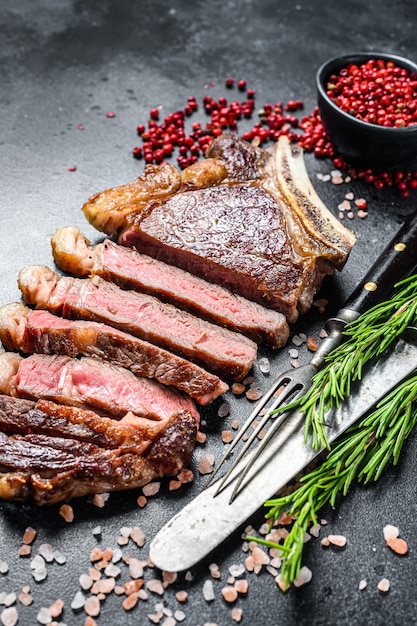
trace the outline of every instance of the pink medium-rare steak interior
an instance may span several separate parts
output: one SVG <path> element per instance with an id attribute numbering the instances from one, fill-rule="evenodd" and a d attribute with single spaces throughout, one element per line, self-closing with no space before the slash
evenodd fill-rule
<path id="1" fill-rule="evenodd" d="M 44 310 L 32 310 L 20 303 L 11 303 L 0 308 L 0 339 L 7 350 L 20 350 L 26 354 L 38 353 L 49 354 L 59 354 L 74 357 L 83 355 L 103 359 L 128 369 L 136 375 L 154 379 L 162 384 L 174 387 L 188 394 L 201 405 L 208 404 L 228 389 L 228 385 L 215 375 L 192 363 L 154 345 L 104 324 L 77 320 L 73 321 L 58 317 Z"/>
<path id="2" fill-rule="evenodd" d="M 250 339 L 189 314 L 146 294 L 123 290 L 98 276 L 88 279 L 80 279 L 60 276 L 45 266 L 28 266 L 19 273 L 18 283 L 26 302 L 69 318 L 84 319 L 105 323 L 177 354 L 229 380 L 236 381 L 245 377 L 251 368 L 256 356 L 257 346 Z"/>
<path id="3" fill-rule="evenodd" d="M 289 329 L 284 316 L 278 312 L 264 307 L 255 302 L 237 295 L 220 285 L 209 282 L 191 273 L 141 253 L 133 248 L 121 246 L 108 239 L 93 246 L 75 226 L 58 229 L 51 238 L 51 243 L 55 262 L 62 270 L 80 277 L 85 277 L 96 274 L 114 282 L 123 288 L 148 293 L 202 318 L 248 336 L 256 342 L 278 349 L 287 342 Z"/>
<path id="4" fill-rule="evenodd" d="M 32 399 L 47 399 L 63 404 L 93 409 L 105 415 L 120 418 L 130 412 L 137 416 L 160 421 L 166 420 L 180 410 L 189 411 L 199 425 L 199 415 L 192 400 L 174 389 L 160 384 L 153 380 L 136 376 L 126 369 L 98 359 L 83 357 L 76 359 L 65 356 L 54 355 L 34 354 L 17 361 L 15 368 L 6 366 L 15 358 L 15 353 L 6 352 L 0 355 L 0 390 L 9 390 L 11 395 Z"/>

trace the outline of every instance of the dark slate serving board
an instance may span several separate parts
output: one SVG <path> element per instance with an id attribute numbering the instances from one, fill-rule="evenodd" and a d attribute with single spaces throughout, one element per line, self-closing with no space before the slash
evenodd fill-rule
<path id="1" fill-rule="evenodd" d="M 417 7 L 411 1 L 362 3 L 354 0 L 331 2 L 266 1 L 224 2 L 77 0 L 62 2 L 20 0 L 0 3 L 0 184 L 1 188 L 0 305 L 20 298 L 15 278 L 25 264 L 51 264 L 50 237 L 58 226 L 76 225 L 94 241 L 100 237 L 86 222 L 79 208 L 90 195 L 105 188 L 131 181 L 141 172 L 144 164 L 133 159 L 130 151 L 137 141 L 135 126 L 146 121 L 149 109 L 162 103 L 166 113 L 183 107 L 189 94 L 201 101 L 208 84 L 213 96 L 225 95 L 223 80 L 229 75 L 243 79 L 257 91 L 256 104 L 303 98 L 308 113 L 315 104 L 314 73 L 322 62 L 335 55 L 361 50 L 393 52 L 416 60 Z M 305 548 L 305 564 L 314 572 L 310 584 L 282 595 L 270 573 L 248 574 L 249 592 L 234 605 L 243 609 L 242 623 L 266 626 L 302 624 L 333 625 L 415 623 L 417 604 L 413 582 L 417 568 L 415 523 L 416 515 L 416 436 L 411 436 L 398 467 L 388 469 L 377 485 L 354 489 L 335 508 L 322 511 L 329 525 L 321 532 L 346 535 L 348 542 L 345 550 L 322 549 L 319 540 L 312 539 Z M 39 609 L 62 597 L 65 607 L 61 620 L 69 625 L 84 625 L 86 613 L 70 609 L 74 597 L 80 589 L 79 576 L 89 570 L 89 554 L 95 545 L 116 547 L 121 527 L 141 526 L 148 540 L 141 551 L 131 543 L 122 549 L 123 554 L 146 559 L 147 547 L 159 528 L 200 490 L 205 478 L 197 476 L 198 459 L 208 451 L 220 457 L 223 447 L 219 433 L 235 418 L 243 419 L 250 407 L 246 399 L 232 399 L 231 416 L 223 420 L 217 416 L 218 405 L 202 411 L 207 444 L 197 449 L 192 465 L 197 477 L 193 484 L 170 494 L 165 488 L 141 510 L 136 503 L 139 492 L 113 494 L 104 508 L 97 508 L 87 498 L 72 502 L 76 520 L 69 525 L 59 516 L 58 507 L 40 509 L 6 502 L 0 503 L 0 561 L 8 561 L 8 572 L 0 575 L 0 614 L 3 594 L 18 593 L 29 584 L 34 602 L 28 608 L 17 602 L 20 625 L 35 625 Z M 306 155 L 307 168 L 320 195 L 334 212 L 348 190 L 369 201 L 369 215 L 364 221 L 356 218 L 349 223 L 359 238 L 343 273 L 326 282 L 322 295 L 330 299 L 329 314 L 334 312 L 415 205 L 417 194 L 401 201 L 396 191 L 377 190 L 358 182 L 337 186 L 317 180 L 316 173 L 330 173 L 333 164 Z M 122 597 L 113 593 L 103 602 L 97 622 L 102 625 L 148 623 L 157 603 L 163 601 L 168 611 L 184 610 L 186 625 L 233 624 L 231 609 L 220 596 L 231 565 L 244 562 L 239 536 L 220 546 L 211 559 L 220 566 L 221 580 L 214 579 L 215 600 L 207 602 L 202 595 L 203 584 L 210 576 L 207 561 L 167 589 L 163 598 L 153 593 L 128 613 L 122 607 Z M 47 579 L 36 583 L 31 573 L 30 558 L 17 556 L 24 530 L 30 525 L 37 530 L 33 556 L 44 542 L 65 554 L 65 564 L 47 563 Z M 396 525 L 410 546 L 408 555 L 400 558 L 386 547 L 381 530 L 388 523 Z M 292 331 L 316 335 L 325 318 L 312 310 Z M 290 364 L 286 348 L 272 359 L 272 374 Z M 376 588 L 383 576 L 391 580 L 391 590 L 384 596 Z M 174 594 L 182 588 L 188 591 L 188 603 L 180 606 Z M 255 375 L 266 390 L 270 380 L 255 369 Z M 127 566 L 120 561 L 122 583 L 127 579 Z M 262 523 L 262 512 L 251 521 L 256 528 Z M 357 590 L 360 579 L 369 581 L 366 590 Z M 308 358 L 305 347 L 300 352 L 301 363 Z M 146 580 L 160 575 L 147 569 Z M 115 111 L 115 118 L 106 117 L 107 111 Z M 101 525 L 101 537 L 92 532 Z"/>

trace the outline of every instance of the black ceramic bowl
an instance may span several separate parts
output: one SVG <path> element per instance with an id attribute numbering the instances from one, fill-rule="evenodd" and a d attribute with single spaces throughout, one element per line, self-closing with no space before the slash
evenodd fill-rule
<path id="1" fill-rule="evenodd" d="M 338 107 L 327 95 L 326 88 L 330 76 L 339 72 L 350 64 L 361 65 L 371 59 L 392 60 L 396 65 L 417 73 L 417 64 L 398 56 L 374 52 L 352 54 L 335 58 L 323 64 L 318 71 L 316 77 L 318 96 L 318 105 L 321 117 L 329 136 L 339 152 L 350 164 L 377 169 L 397 169 L 417 159 L 417 125 L 396 128 L 383 126 L 362 121 Z"/>

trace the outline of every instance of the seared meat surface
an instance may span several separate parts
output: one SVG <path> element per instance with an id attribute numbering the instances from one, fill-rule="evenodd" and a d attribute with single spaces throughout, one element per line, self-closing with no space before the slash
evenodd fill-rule
<path id="1" fill-rule="evenodd" d="M 190 460 L 195 443 L 196 427 L 195 419 L 187 411 L 179 412 L 163 425 L 156 421 L 142 419 L 129 414 L 119 421 L 100 416 L 90 411 L 60 405 L 42 400 L 36 402 L 0 395 L 0 443 L 2 451 L 0 459 L 0 498 L 32 502 L 39 505 L 56 503 L 65 499 L 84 495 L 143 486 L 154 478 L 178 473 Z"/>
<path id="2" fill-rule="evenodd" d="M 342 268 L 355 241 L 355 235 L 334 217 L 317 195 L 306 172 L 301 148 L 290 145 L 287 137 L 281 137 L 271 150 L 256 148 L 234 136 L 225 135 L 215 139 L 210 148 L 206 165 L 208 177 L 204 177 L 204 162 L 200 163 L 200 176 L 191 187 L 186 184 L 188 174 L 186 169 L 181 175 L 181 183 L 174 191 L 158 198 L 148 194 L 148 200 L 139 206 L 132 203 L 130 213 L 124 203 L 122 216 L 117 210 L 113 190 L 104 191 L 85 204 L 83 210 L 88 220 L 100 230 L 118 237 L 119 244 L 136 247 L 139 251 L 195 274 L 208 281 L 221 284 L 235 293 L 281 312 L 292 322 L 310 307 L 324 276 Z M 227 175 L 213 176 L 212 161 L 223 162 Z M 111 202 L 105 204 L 108 193 Z M 97 211 L 98 198 L 101 206 Z"/>
<path id="3" fill-rule="evenodd" d="M 220 285 L 209 282 L 181 269 L 140 253 L 133 248 L 127 248 L 108 239 L 93 246 L 75 226 L 57 229 L 51 240 L 54 260 L 62 270 L 80 277 L 85 277 L 97 274 L 105 279 L 110 280 L 125 289 L 131 289 L 152 295 L 202 318 L 240 333 L 259 343 L 278 348 L 285 344 L 289 335 L 289 329 L 284 316 L 278 312 L 264 307 L 255 302 L 234 294 Z"/>

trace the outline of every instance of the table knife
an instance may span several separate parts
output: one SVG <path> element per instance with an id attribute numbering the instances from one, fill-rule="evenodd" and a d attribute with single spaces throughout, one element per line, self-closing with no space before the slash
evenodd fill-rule
<path id="1" fill-rule="evenodd" d="M 271 498 L 321 454 L 322 450 L 314 450 L 304 439 L 304 415 L 297 410 L 292 412 L 275 438 L 262 456 L 255 463 L 246 477 L 243 487 L 230 503 L 230 498 L 240 467 L 231 475 L 223 489 L 214 497 L 217 487 L 217 482 L 203 491 L 172 518 L 157 534 L 150 545 L 150 557 L 155 566 L 167 572 L 180 572 L 190 569 L 207 556 L 224 541 L 244 525 L 250 517 L 258 511 L 266 500 Z M 404 336 L 398 340 L 392 348 L 367 367 L 363 378 L 352 386 L 352 392 L 348 399 L 329 415 L 326 435 L 330 443 L 369 411 L 388 393 L 409 376 L 417 366 L 417 328 L 409 328 Z"/>

